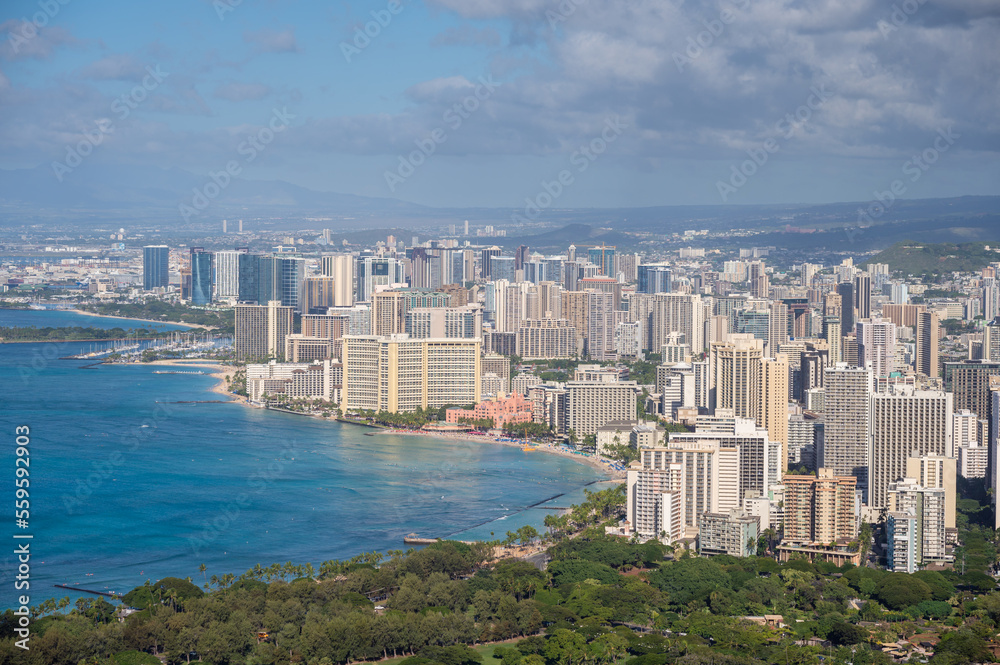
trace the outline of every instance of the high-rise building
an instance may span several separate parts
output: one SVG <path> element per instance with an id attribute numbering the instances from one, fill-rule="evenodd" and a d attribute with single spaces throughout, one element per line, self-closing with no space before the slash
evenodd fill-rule
<path id="1" fill-rule="evenodd" d="M 670 514 L 659 502 L 663 494 L 674 491 L 677 508 L 680 528 L 686 534 L 693 535 L 697 532 L 698 518 L 702 513 L 727 511 L 739 507 L 739 448 L 723 448 L 718 441 L 689 441 L 666 447 L 645 448 L 639 449 L 640 461 L 627 471 L 627 518 L 639 534 L 655 537 L 664 521 L 663 514 Z"/>
<path id="2" fill-rule="evenodd" d="M 784 535 L 782 544 L 825 544 L 850 541 L 857 538 L 858 526 L 855 508 L 856 477 L 837 475 L 830 468 L 819 468 L 817 476 L 786 475 L 782 481 L 785 489 L 784 510 Z"/>
<path id="3" fill-rule="evenodd" d="M 888 507 L 888 487 L 906 474 L 907 461 L 911 455 L 919 457 L 930 455 L 946 456 L 951 454 L 952 395 L 941 391 L 918 391 L 909 386 L 896 385 L 888 392 L 875 393 L 871 397 L 870 447 L 868 456 L 869 476 L 867 504 L 875 508 Z M 826 435 L 832 436 L 831 425 L 828 420 Z"/>
<path id="4" fill-rule="evenodd" d="M 837 285 L 836 291 L 841 296 L 840 311 L 840 316 L 843 331 L 853 331 L 855 328 L 855 303 L 854 286 L 852 282 L 843 282 Z"/>
<path id="5" fill-rule="evenodd" d="M 215 300 L 239 299 L 239 275 L 240 257 L 246 254 L 246 250 L 223 250 L 215 253 L 214 264 L 215 274 L 214 278 L 215 288 Z"/>
<path id="6" fill-rule="evenodd" d="M 467 305 L 463 307 L 419 307 L 411 309 L 405 314 L 405 330 L 413 338 L 482 338 L 482 309 L 480 305 Z"/>
<path id="7" fill-rule="evenodd" d="M 843 342 L 841 325 L 839 317 L 829 316 L 824 316 L 824 338 L 828 344 L 829 354 L 829 363 L 833 365 L 844 361 L 843 354 Z"/>
<path id="8" fill-rule="evenodd" d="M 940 326 L 937 314 L 930 312 L 922 312 L 917 315 L 917 324 L 915 328 L 915 366 L 916 372 L 932 378 L 938 377 L 940 373 L 938 357 Z"/>
<path id="9" fill-rule="evenodd" d="M 825 434 L 817 464 L 837 476 L 852 476 L 857 478 L 859 487 L 867 487 L 869 435 L 871 430 L 870 417 L 870 397 L 874 391 L 874 378 L 870 370 L 841 363 L 825 370 L 824 384 L 825 390 Z"/>
<path id="10" fill-rule="evenodd" d="M 992 319 L 983 329 L 982 359 L 991 362 L 1000 362 L 1000 317 Z"/>
<path id="11" fill-rule="evenodd" d="M 386 336 L 345 336 L 343 349 L 344 377 L 342 397 L 345 410 L 369 410 L 395 413 L 460 404 L 475 404 L 481 400 L 480 339 L 413 339 L 405 334 Z"/>
<path id="12" fill-rule="evenodd" d="M 165 245 L 152 245 L 143 247 L 143 289 L 148 290 L 169 286 L 169 248 Z"/>
<path id="13" fill-rule="evenodd" d="M 779 483 L 783 466 L 780 459 L 782 452 L 781 444 L 770 439 L 767 430 L 757 426 L 754 420 L 729 416 L 708 418 L 698 417 L 698 424 L 695 432 L 671 432 L 669 438 L 668 447 L 691 445 L 701 442 L 718 442 L 722 449 L 738 451 L 737 474 L 735 505 L 741 506 L 744 498 L 750 493 L 766 494 L 771 487 Z"/>
<path id="14" fill-rule="evenodd" d="M 334 277 L 324 276 L 306 278 L 303 283 L 303 293 L 302 314 L 325 314 L 330 307 L 335 306 L 335 299 L 336 281 Z"/>
<path id="15" fill-rule="evenodd" d="M 854 286 L 855 305 L 858 319 L 866 319 L 871 318 L 871 276 L 867 273 L 860 273 L 855 277 Z"/>
<path id="16" fill-rule="evenodd" d="M 341 307 L 349 307 L 353 305 L 355 289 L 354 282 L 354 272 L 355 260 L 353 256 L 347 254 L 323 255 L 321 269 L 323 275 L 334 278 L 334 306 Z"/>
<path id="17" fill-rule="evenodd" d="M 602 245 L 598 247 L 592 247 L 588 249 L 588 258 L 590 262 L 598 266 L 598 273 L 607 277 L 615 278 L 617 273 L 616 258 L 616 247 Z"/>
<path id="18" fill-rule="evenodd" d="M 915 572 L 917 566 L 922 566 L 932 563 L 942 563 L 948 560 L 946 554 L 945 491 L 937 488 L 924 488 L 910 477 L 893 484 L 890 490 L 892 523 L 888 528 L 889 544 L 889 554 L 888 561 L 894 572 Z"/>
<path id="19" fill-rule="evenodd" d="M 574 430 L 579 438 L 596 433 L 598 428 L 612 421 L 633 419 L 636 415 L 637 401 L 636 391 L 637 385 L 635 381 L 608 383 L 597 381 L 571 381 L 566 383 L 568 427 Z"/>
<path id="20" fill-rule="evenodd" d="M 767 344 L 767 354 L 773 356 L 777 354 L 781 345 L 788 341 L 789 337 L 788 333 L 789 323 L 789 308 L 784 302 L 776 301 L 769 304 L 769 320 Z"/>
<path id="21" fill-rule="evenodd" d="M 940 490 L 944 492 L 944 524 L 946 528 L 952 529 L 956 528 L 957 512 L 957 462 L 954 457 L 933 454 L 927 455 L 914 455 L 907 459 L 905 478 L 913 480 L 923 488 Z"/>
<path id="22" fill-rule="evenodd" d="M 760 411 L 761 364 L 763 357 L 763 342 L 747 334 L 732 334 L 728 342 L 713 343 L 711 347 L 711 359 L 713 375 L 714 397 L 714 408 L 729 410 L 737 417 L 748 418 L 755 418 Z"/>
<path id="23" fill-rule="evenodd" d="M 191 293 L 190 297 L 192 305 L 206 305 L 212 303 L 214 273 L 213 266 L 213 254 L 200 247 L 192 247 L 190 251 Z"/>
<path id="24" fill-rule="evenodd" d="M 370 256 L 362 256 L 357 258 L 356 266 L 356 285 L 355 302 L 368 302 L 373 294 L 380 287 L 402 286 L 406 283 L 404 266 L 400 261 L 393 257 Z"/>
<path id="25" fill-rule="evenodd" d="M 278 360 L 283 360 L 285 351 L 285 338 L 292 333 L 293 308 L 282 306 L 279 301 L 270 301 L 266 306 L 258 305 L 237 305 L 235 315 L 234 353 L 238 360 L 257 359 L 269 356 Z"/>
<path id="26" fill-rule="evenodd" d="M 787 356 L 779 353 L 773 358 L 762 359 L 761 370 L 760 405 L 755 420 L 760 427 L 766 429 L 771 440 L 780 447 L 779 464 L 781 471 L 787 470 L 789 433 L 788 429 L 789 379 L 789 366 Z"/>
<path id="27" fill-rule="evenodd" d="M 259 266 L 261 257 L 258 255 L 241 252 L 237 258 L 238 268 L 238 278 L 237 301 L 244 303 L 259 303 L 258 298 L 260 294 L 259 281 Z"/>
<path id="28" fill-rule="evenodd" d="M 576 328 L 566 319 L 525 319 L 517 331 L 517 354 L 526 360 L 534 359 L 572 358 L 578 356 L 578 337 Z"/>
<path id="29" fill-rule="evenodd" d="M 495 281 L 495 278 L 493 277 L 491 272 L 492 268 L 491 258 L 501 256 L 503 251 L 497 246 L 492 246 L 492 247 L 481 250 L 480 259 L 480 274 L 483 279 L 489 281 Z"/>
<path id="30" fill-rule="evenodd" d="M 746 513 L 741 507 L 725 513 L 704 513 L 698 516 L 698 550 L 703 556 L 720 554 L 738 557 L 755 556 L 757 549 L 757 542 L 760 532 L 760 518 Z"/>
<path id="31" fill-rule="evenodd" d="M 672 289 L 672 277 L 671 268 L 665 264 L 640 264 L 637 268 L 637 283 L 636 292 L 648 294 L 665 293 L 669 293 Z"/>
<path id="32" fill-rule="evenodd" d="M 873 320 L 858 320 L 857 325 L 858 365 L 872 370 L 874 377 L 886 377 L 895 370 L 896 342 L 896 326 L 892 322 L 881 319 Z"/>

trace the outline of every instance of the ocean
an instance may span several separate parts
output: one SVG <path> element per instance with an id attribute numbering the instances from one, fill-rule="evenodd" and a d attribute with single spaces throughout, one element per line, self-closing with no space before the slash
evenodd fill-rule
<path id="1" fill-rule="evenodd" d="M 124 593 L 146 581 L 168 576 L 187 577 L 202 585 L 209 577 L 287 561 L 300 564 L 347 558 L 363 552 L 405 549 L 402 537 L 412 532 L 431 537 L 499 538 L 527 523 L 541 530 L 543 518 L 553 509 L 583 500 L 583 488 L 604 478 L 598 470 L 562 457 L 484 443 L 386 434 L 366 437 L 364 428 L 224 403 L 210 390 L 217 380 L 205 374 L 154 374 L 155 367 L 138 365 L 92 365 L 87 361 L 57 359 L 90 347 L 85 343 L 0 345 L 0 383 L 4 388 L 0 435 L 10 499 L 14 498 L 15 426 L 30 427 L 30 518 L 27 530 L 16 527 L 12 510 L 4 521 L 9 544 L 14 534 L 31 534 L 31 603 L 80 594 L 53 587 L 57 584 Z M 139 327 L 142 323 L 56 312 L 0 310 L 0 325 L 70 325 Z M 0 556 L 0 609 L 14 605 L 17 563 L 9 546 Z"/>

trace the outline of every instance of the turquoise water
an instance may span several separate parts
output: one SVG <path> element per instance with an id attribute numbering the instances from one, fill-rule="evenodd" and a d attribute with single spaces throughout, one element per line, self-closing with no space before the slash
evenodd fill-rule
<path id="1" fill-rule="evenodd" d="M 170 324 L 154 323 L 138 320 L 84 315 L 64 310 L 28 310 L 0 309 L 0 327 L 25 327 L 34 326 L 39 328 L 50 327 L 91 327 L 103 329 L 110 329 L 118 327 L 125 329 L 134 328 L 144 328 L 148 330 L 186 330 L 187 327 Z"/>
<path id="2" fill-rule="evenodd" d="M 216 380 L 206 375 L 153 374 L 154 367 L 133 365 L 84 367 L 88 362 L 55 359 L 85 348 L 85 343 L 0 345 L 0 381 L 5 394 L 0 413 L 0 444 L 8 480 L 0 481 L 13 494 L 15 425 L 31 427 L 31 518 L 28 530 L 16 530 L 12 509 L 3 520 L 9 544 L 14 532 L 32 534 L 31 603 L 76 594 L 51 586 L 60 583 L 123 593 L 149 579 L 171 576 L 202 578 L 197 568 L 204 562 L 209 577 L 277 562 L 314 563 L 367 551 L 403 548 L 402 537 L 411 531 L 427 536 L 490 537 L 529 523 L 540 529 L 547 510 L 527 507 L 561 493 L 572 493 L 548 503 L 557 507 L 582 499 L 582 487 L 603 477 L 598 471 L 567 459 L 495 445 L 414 436 L 364 435 L 366 429 L 224 403 L 203 403 L 221 398 L 210 390 Z M 13 605 L 15 562 L 9 546 L 0 557 L 0 609 Z"/>

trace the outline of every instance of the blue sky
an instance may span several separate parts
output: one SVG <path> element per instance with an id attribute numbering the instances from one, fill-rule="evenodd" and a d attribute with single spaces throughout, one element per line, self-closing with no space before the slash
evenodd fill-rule
<path id="1" fill-rule="evenodd" d="M 574 177 L 558 197 L 558 207 L 738 203 L 866 201 L 898 179 L 906 181 L 905 198 L 999 193 L 1000 4 L 989 0 L 953 0 L 944 8 L 915 0 L 893 5 L 873 0 L 725 0 L 697 3 L 666 0 L 431 0 L 402 2 L 392 14 L 390 1 L 347 2 L 188 0 L 160 3 L 17 0 L 0 8 L 0 168 L 31 168 L 65 159 L 66 150 L 101 123 L 114 128 L 81 166 L 135 164 L 209 173 L 237 157 L 239 143 L 268 125 L 276 108 L 295 117 L 241 174 L 248 178 L 279 179 L 315 189 L 395 198 L 438 206 L 520 206 L 567 170 Z M 367 23 L 374 34 L 374 11 L 386 22 L 365 47 L 345 57 L 343 49 Z M 935 159 L 914 181 L 904 171 L 907 161 L 924 154 Z M 955 138 L 940 152 L 933 146 L 941 130 Z M 433 155 L 409 157 L 420 143 L 433 146 Z M 581 149 L 593 144 L 602 151 L 579 162 Z M 449 109 L 463 101 L 475 110 L 448 116 Z M 609 121 L 624 128 L 602 143 Z M 44 17 L 37 34 L 23 22 Z M 399 159 L 417 163 L 411 176 Z M 121 118 L 123 100 L 135 107 Z M 733 169 L 753 172 L 743 182 Z"/>

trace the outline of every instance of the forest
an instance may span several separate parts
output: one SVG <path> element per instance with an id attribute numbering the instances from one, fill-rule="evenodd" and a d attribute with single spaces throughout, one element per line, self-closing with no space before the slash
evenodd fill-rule
<path id="1" fill-rule="evenodd" d="M 125 596 L 121 605 L 139 610 L 126 617 L 108 601 L 83 599 L 64 612 L 54 602 L 33 610 L 31 651 L 16 649 L 12 611 L 0 616 L 0 664 L 114 664 L 173 663 L 334 665 L 378 660 L 393 665 L 616 665 L 815 663 L 891 663 L 881 647 L 905 640 L 933 644 L 932 665 L 994 661 L 990 648 L 1000 627 L 1000 596 L 991 577 L 978 571 L 922 571 L 911 575 L 800 560 L 779 563 L 768 557 L 701 557 L 653 541 L 645 543 L 605 535 L 601 525 L 617 518 L 624 495 L 622 487 L 588 494 L 586 502 L 546 521 L 549 532 L 544 538 L 548 562 L 543 570 L 498 543 L 439 542 L 419 550 L 368 553 L 347 561 L 257 566 L 240 575 L 211 575 L 203 568 L 195 579 L 168 578 L 138 586 Z M 779 625 L 762 625 L 764 615 L 779 615 Z"/>

